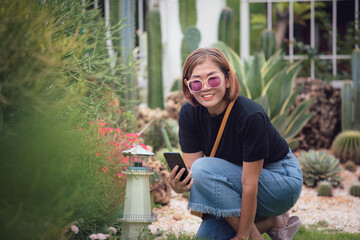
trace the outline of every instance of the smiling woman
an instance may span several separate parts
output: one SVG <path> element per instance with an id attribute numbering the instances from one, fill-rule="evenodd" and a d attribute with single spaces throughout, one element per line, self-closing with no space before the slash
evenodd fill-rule
<path id="1" fill-rule="evenodd" d="M 183 93 L 189 103 L 185 103 L 181 109 L 179 119 L 179 138 L 185 164 L 190 170 L 190 174 L 183 181 L 179 180 L 184 169 L 178 173 L 171 171 L 170 183 L 175 192 L 180 193 L 191 191 L 188 208 L 195 212 L 201 213 L 203 219 L 196 237 L 214 239 L 263 239 L 261 234 L 266 232 L 274 238 L 287 239 L 292 239 L 300 227 L 301 221 L 297 216 L 289 217 L 288 211 L 296 202 L 300 195 L 303 177 L 298 163 L 285 140 L 280 135 L 261 106 L 252 100 L 239 95 L 240 87 L 237 77 L 223 53 L 217 48 L 202 48 L 193 52 L 186 60 L 183 69 Z M 223 136 L 216 150 L 212 150 L 220 127 L 224 117 L 226 125 L 223 129 Z"/>

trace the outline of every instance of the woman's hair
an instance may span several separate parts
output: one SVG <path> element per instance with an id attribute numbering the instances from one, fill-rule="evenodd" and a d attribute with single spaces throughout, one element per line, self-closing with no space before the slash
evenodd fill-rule
<path id="1" fill-rule="evenodd" d="M 208 60 L 214 63 L 218 66 L 225 77 L 225 82 L 227 79 L 230 83 L 230 87 L 226 89 L 226 92 L 224 96 L 224 99 L 231 101 L 235 99 L 238 95 L 240 91 L 240 86 L 237 78 L 234 72 L 224 54 L 217 48 L 200 48 L 191 53 L 187 58 L 184 64 L 183 68 L 182 83 L 182 87 L 183 93 L 188 102 L 195 106 L 199 104 L 190 92 L 184 80 L 187 79 L 187 81 L 191 77 L 193 70 L 196 66 L 201 64 Z"/>

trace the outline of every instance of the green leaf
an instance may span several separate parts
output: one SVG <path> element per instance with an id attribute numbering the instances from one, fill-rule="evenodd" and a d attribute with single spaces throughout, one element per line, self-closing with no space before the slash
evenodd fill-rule
<path id="1" fill-rule="evenodd" d="M 265 86 L 270 80 L 272 78 L 284 67 L 285 67 L 285 64 L 283 58 L 283 54 L 280 49 L 272 56 L 271 56 L 263 66 L 261 70 L 261 71 L 264 81 Z"/>
<path id="2" fill-rule="evenodd" d="M 255 98 L 255 102 L 259 103 L 263 108 L 268 115 L 269 115 L 270 111 L 269 103 L 268 101 L 268 97 L 267 95 L 263 95 L 261 96 L 256 99 Z"/>
<path id="3" fill-rule="evenodd" d="M 287 123 L 288 118 L 289 110 L 286 111 L 278 115 L 272 119 L 271 120 L 273 125 L 277 130 L 281 136 L 284 136 L 284 132 L 288 124 Z"/>
<path id="4" fill-rule="evenodd" d="M 246 75 L 246 83 L 249 89 L 251 94 L 251 98 L 254 99 L 258 98 L 261 94 L 264 86 L 264 82 L 261 75 L 261 67 L 262 59 L 260 55 L 259 54 L 255 54 L 255 55 L 249 70 Z"/>
<path id="5" fill-rule="evenodd" d="M 289 126 L 285 132 L 286 133 L 285 138 L 286 139 L 292 138 L 296 136 L 302 129 L 309 120 L 313 117 L 315 113 L 309 113 L 302 115 L 298 115 L 289 125 Z"/>
<path id="6" fill-rule="evenodd" d="M 271 118 L 279 114 L 283 104 L 284 104 L 292 89 L 293 84 L 292 83 L 291 78 L 292 77 L 287 74 L 286 75 L 286 70 L 284 68 L 279 74 L 274 76 L 269 82 L 267 87 L 264 89 L 267 89 L 266 93 L 267 93 L 269 100 L 269 104 L 271 109 L 271 113 L 270 118 Z"/>
<path id="7" fill-rule="evenodd" d="M 280 114 L 287 110 L 289 110 L 292 106 L 295 101 L 295 100 L 298 95 L 302 90 L 304 86 L 304 84 L 301 85 L 297 88 L 295 92 L 292 92 L 286 100 L 282 107 L 281 111 L 280 109 Z"/>

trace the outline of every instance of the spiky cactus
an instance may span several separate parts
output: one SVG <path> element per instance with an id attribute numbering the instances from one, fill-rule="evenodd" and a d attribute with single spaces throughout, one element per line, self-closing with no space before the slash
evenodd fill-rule
<path id="1" fill-rule="evenodd" d="M 319 151 L 311 150 L 307 152 L 305 151 L 301 152 L 300 156 L 298 160 L 302 170 L 304 180 L 304 184 L 309 187 L 315 187 L 319 181 L 326 181 L 330 182 L 334 186 L 339 186 L 342 178 L 336 174 L 342 171 L 339 164 L 339 160 L 329 153 L 324 151 Z"/>
<path id="2" fill-rule="evenodd" d="M 235 29 L 234 14 L 232 9 L 228 7 L 225 7 L 221 12 L 219 23 L 218 32 L 218 40 L 223 42 L 231 48 L 234 49 L 235 47 L 234 42 L 235 44 L 235 35 L 234 37 Z"/>
<path id="3" fill-rule="evenodd" d="M 355 172 L 356 170 L 356 165 L 353 161 L 349 160 L 344 164 L 344 168 L 349 171 L 351 172 Z"/>
<path id="4" fill-rule="evenodd" d="M 360 49 L 358 48 L 354 50 L 353 49 L 352 58 L 352 71 L 353 89 L 353 93 L 354 113 L 354 118 L 353 129 L 360 131 Z"/>
<path id="5" fill-rule="evenodd" d="M 351 130 L 352 128 L 353 108 L 353 86 L 352 81 L 346 80 L 345 80 L 342 87 L 341 92 L 341 96 L 342 100 L 341 103 L 342 113 L 341 117 L 342 125 L 342 130 Z"/>
<path id="6" fill-rule="evenodd" d="M 197 12 L 196 5 L 196 0 L 180 0 L 179 3 L 179 11 L 180 25 L 183 33 L 185 33 L 185 30 L 190 26 L 194 26 L 196 25 L 197 17 L 196 10 Z"/>
<path id="7" fill-rule="evenodd" d="M 182 61 L 182 65 L 184 64 L 186 59 L 189 54 L 197 49 L 201 40 L 201 35 L 199 30 L 195 26 L 191 26 L 187 28 L 186 29 L 184 33 L 184 37 L 182 41 L 181 52 Z"/>
<path id="8" fill-rule="evenodd" d="M 360 184 L 358 183 L 356 183 L 352 185 L 349 190 L 350 195 L 358 197 L 360 197 Z"/>
<path id="9" fill-rule="evenodd" d="M 260 48 L 262 52 L 263 50 L 265 57 L 265 59 L 269 59 L 272 55 L 274 55 L 277 50 L 277 46 L 275 32 L 271 30 L 264 30 L 261 35 L 260 42 Z"/>
<path id="10" fill-rule="evenodd" d="M 348 130 L 349 131 L 344 131 L 337 135 L 332 144 L 331 148 L 334 152 L 334 155 L 339 158 L 342 163 L 344 163 L 349 160 L 353 160 L 356 164 L 360 165 L 360 131 Z"/>
<path id="11" fill-rule="evenodd" d="M 322 196 L 331 197 L 332 195 L 332 187 L 330 183 L 326 181 L 322 181 L 324 182 L 320 182 L 317 189 L 317 194 L 318 196 Z"/>
<path id="12" fill-rule="evenodd" d="M 135 47 L 135 24 L 136 26 L 135 19 L 135 1 L 120 0 L 120 19 L 123 19 L 125 26 L 124 28 L 120 30 L 120 34 L 121 58 L 124 63 L 130 64 L 132 56 L 132 52 Z M 125 82 L 128 89 L 125 93 L 125 98 L 127 101 L 127 108 L 133 113 L 135 113 L 135 108 L 137 96 L 137 78 L 132 74 L 127 74 L 125 77 Z M 115 0 L 111 2 L 116 2 Z"/>
<path id="13" fill-rule="evenodd" d="M 148 52 L 147 56 L 148 62 L 148 104 L 150 108 L 154 109 L 158 107 L 164 109 L 163 89 L 162 78 L 162 51 L 161 32 L 161 28 L 160 13 L 158 8 L 154 8 L 149 10 L 146 17 L 146 23 L 148 47 Z"/>

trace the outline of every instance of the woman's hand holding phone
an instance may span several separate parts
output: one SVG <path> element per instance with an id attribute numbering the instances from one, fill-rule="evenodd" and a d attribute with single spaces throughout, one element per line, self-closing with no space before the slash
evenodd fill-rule
<path id="1" fill-rule="evenodd" d="M 190 191 L 192 185 L 194 180 L 192 179 L 191 178 L 192 172 L 189 173 L 186 178 L 181 181 L 180 179 L 184 172 L 185 172 L 185 168 L 180 169 L 180 171 L 176 174 L 179 168 L 179 165 L 176 165 L 172 170 L 170 175 L 169 182 L 172 188 L 175 192 L 179 194 L 182 193 L 189 191 Z"/>

